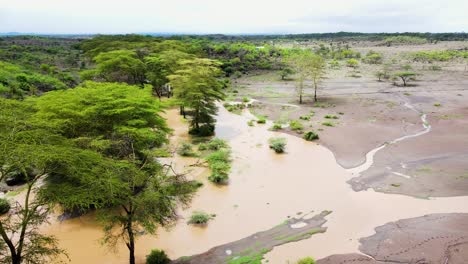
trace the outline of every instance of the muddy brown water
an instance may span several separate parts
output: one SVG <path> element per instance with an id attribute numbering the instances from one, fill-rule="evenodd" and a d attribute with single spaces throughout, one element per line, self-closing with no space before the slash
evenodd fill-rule
<path id="1" fill-rule="evenodd" d="M 331 151 L 320 145 L 286 134 L 268 131 L 269 125 L 248 126 L 246 122 L 253 117 L 247 112 L 241 116 L 230 113 L 221 107 L 218 115 L 217 136 L 228 140 L 232 148 L 234 160 L 229 185 L 220 187 L 207 182 L 206 178 L 209 172 L 204 168 L 196 168 L 188 166 L 198 161 L 194 158 L 181 158 L 176 156 L 164 162 L 174 162 L 178 171 L 190 171 L 191 177 L 203 181 L 205 185 L 197 194 L 192 203 L 190 208 L 180 211 L 181 219 L 171 230 L 160 229 L 157 236 L 143 235 L 137 241 L 137 261 L 144 264 L 144 257 L 153 248 L 164 249 L 171 258 L 176 258 L 201 253 L 215 246 L 237 240 L 277 225 L 289 217 L 293 217 L 311 211 L 319 212 L 325 210 L 333 211 L 327 218 L 327 233 L 315 235 L 309 239 L 276 247 L 266 256 L 270 263 L 286 263 L 305 256 L 312 256 L 318 259 L 333 254 L 358 252 L 358 239 L 373 234 L 375 227 L 398 219 L 415 217 L 431 213 L 468 212 L 468 197 L 460 197 L 429 199 L 419 199 L 406 196 L 385 194 L 372 191 L 354 192 L 346 182 L 352 175 L 337 164 Z M 122 243 L 117 252 L 109 251 L 98 242 L 102 235 L 101 227 L 95 223 L 93 215 L 87 215 L 82 217 L 61 222 L 53 221 L 50 226 L 44 228 L 44 233 L 56 235 L 62 247 L 68 251 L 72 263 L 127 263 L 128 252 Z M 169 110 L 167 116 L 169 124 L 174 130 L 172 144 L 187 140 L 187 126 L 177 114 L 177 110 Z M 187 217 L 195 210 L 202 210 L 217 216 L 204 228 L 187 225 Z M 276 154 L 268 148 L 268 138 L 278 136 L 288 139 L 286 154 Z"/>

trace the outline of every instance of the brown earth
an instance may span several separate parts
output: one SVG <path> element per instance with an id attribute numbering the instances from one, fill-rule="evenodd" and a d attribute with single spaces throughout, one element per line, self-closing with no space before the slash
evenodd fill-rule
<path id="1" fill-rule="evenodd" d="M 323 218 L 331 212 L 325 211 L 308 219 L 304 218 L 292 218 L 281 224 L 268 230 L 256 233 L 252 235 L 242 239 L 215 247 L 203 253 L 188 257 L 182 257 L 172 262 L 176 264 L 187 264 L 226 263 L 230 260 L 234 261 L 240 258 L 262 259 L 264 254 L 272 249 L 276 246 L 309 238 L 313 235 L 319 233 L 323 233 L 328 229 L 322 226 L 327 221 Z M 306 225 L 301 227 L 294 227 L 298 224 Z M 246 264 L 251 262 L 242 262 Z"/>
<path id="2" fill-rule="evenodd" d="M 418 263 L 430 264 L 434 263 L 453 264 L 462 264 L 468 262 L 468 214 L 433 214 L 416 218 L 406 219 L 386 224 L 375 229 L 376 233 L 372 236 L 360 239 L 361 244 L 360 249 L 367 256 L 355 253 L 351 254 L 333 255 L 317 261 L 318 264 L 371 263 Z"/>
<path id="3" fill-rule="evenodd" d="M 366 153 L 395 139 L 422 131 L 424 127 L 419 115 L 425 112 L 432 129 L 429 133 L 390 145 L 379 151 L 374 157 L 374 164 L 359 177 L 349 181 L 355 191 L 371 188 L 381 192 L 397 193 L 419 197 L 438 196 L 455 196 L 468 194 L 468 147 L 468 73 L 465 62 L 457 61 L 434 63 L 443 68 L 439 71 L 429 70 L 428 64 L 412 62 L 407 57 L 408 52 L 423 50 L 435 50 L 465 47 L 466 43 L 458 42 L 445 43 L 391 47 L 382 47 L 367 43 L 358 43 L 356 49 L 364 54 L 371 49 L 383 52 L 387 63 L 394 58 L 397 62 L 392 67 L 393 71 L 398 70 L 398 65 L 410 63 L 418 74 L 417 80 L 407 87 L 395 86 L 389 81 L 378 82 L 372 74 L 383 66 L 376 65 L 361 64 L 357 74 L 360 78 L 350 77 L 351 70 L 343 66 L 339 69 L 328 69 L 326 78 L 322 82 L 319 92 L 319 102 L 314 104 L 312 96 L 313 91 L 310 87 L 305 90 L 306 95 L 304 104 L 298 104 L 294 80 L 282 81 L 276 72 L 262 72 L 235 80 L 234 87 L 238 92 L 234 99 L 246 97 L 259 100 L 251 110 L 254 114 L 267 116 L 271 120 L 285 124 L 294 119 L 305 125 L 303 131 L 294 131 L 285 127 L 281 131 L 301 137 L 302 133 L 311 130 L 318 132 L 320 138 L 319 143 L 325 146 L 333 152 L 338 163 L 345 168 L 352 168 L 364 163 L 366 159 Z M 299 117 L 309 115 L 312 110 L 315 114 L 308 120 L 300 120 Z M 336 115 L 339 119 L 326 119 L 324 115 Z M 327 121 L 333 123 L 333 128 L 322 124 Z M 405 103 L 411 104 L 417 111 L 410 110 Z"/>

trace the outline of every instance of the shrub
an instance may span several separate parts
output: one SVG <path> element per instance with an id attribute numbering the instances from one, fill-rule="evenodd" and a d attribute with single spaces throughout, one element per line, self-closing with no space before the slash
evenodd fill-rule
<path id="1" fill-rule="evenodd" d="M 439 107 L 443 106 L 440 104 L 442 103 L 434 103 L 434 106 Z"/>
<path id="2" fill-rule="evenodd" d="M 219 184 L 223 183 L 227 181 L 229 177 L 229 173 L 231 168 L 230 164 L 231 160 L 231 153 L 229 149 L 221 149 L 212 153 L 205 157 L 206 162 L 207 161 L 208 165 L 211 170 L 211 174 L 208 178 L 210 181 Z"/>
<path id="3" fill-rule="evenodd" d="M 203 125 L 198 128 L 194 127 L 189 130 L 189 134 L 203 137 L 206 136 L 212 136 L 214 133 L 214 129 L 215 129 L 214 125 Z"/>
<path id="4" fill-rule="evenodd" d="M 292 130 L 296 131 L 300 131 L 303 130 L 304 127 L 303 124 L 296 120 L 291 120 L 289 124 Z"/>
<path id="5" fill-rule="evenodd" d="M 297 260 L 297 264 L 314 264 L 316 263 L 314 259 L 310 257 L 306 257 L 304 258 L 303 258 L 298 261 Z"/>
<path id="6" fill-rule="evenodd" d="M 265 124 L 266 122 L 266 118 L 263 116 L 259 116 L 257 122 L 257 123 L 261 124 Z"/>
<path id="7" fill-rule="evenodd" d="M 254 126 L 254 120 L 249 120 L 247 123 L 248 126 Z"/>
<path id="8" fill-rule="evenodd" d="M 208 144 L 206 143 L 200 143 L 198 147 L 199 152 L 200 151 L 204 151 L 208 149 Z"/>
<path id="9" fill-rule="evenodd" d="M 7 199 L 3 198 L 0 198 L 0 215 L 6 214 L 10 209 L 11 208 L 10 204 Z"/>
<path id="10" fill-rule="evenodd" d="M 223 148 L 228 148 L 229 146 L 226 141 L 218 138 L 214 138 L 207 143 L 208 149 L 213 150 L 219 150 Z"/>
<path id="11" fill-rule="evenodd" d="M 182 156 L 193 156 L 195 154 L 193 150 L 193 145 L 189 143 L 185 142 L 184 142 L 178 147 L 177 151 L 177 155 L 178 154 Z"/>
<path id="12" fill-rule="evenodd" d="M 309 121 L 311 117 L 310 115 L 306 115 L 304 116 L 300 116 L 299 119 Z"/>
<path id="13" fill-rule="evenodd" d="M 271 126 L 271 130 L 275 131 L 280 130 L 282 129 L 282 125 L 278 123 L 274 123 L 272 127 Z"/>
<path id="14" fill-rule="evenodd" d="M 171 263 L 171 261 L 163 250 L 161 250 L 153 249 L 150 253 L 150 254 L 146 256 L 146 264 L 167 264 Z"/>
<path id="15" fill-rule="evenodd" d="M 358 60 L 354 59 L 349 59 L 346 61 L 346 65 L 349 67 L 353 68 L 357 68 L 359 65 L 359 64 Z"/>
<path id="16" fill-rule="evenodd" d="M 188 220 L 188 224 L 203 225 L 207 224 L 208 222 L 214 218 L 214 216 L 209 214 L 202 211 L 194 211 L 191 216 L 189 222 Z"/>
<path id="17" fill-rule="evenodd" d="M 251 100 L 247 97 L 243 97 L 242 101 L 245 103 L 249 102 Z"/>
<path id="18" fill-rule="evenodd" d="M 319 139 L 319 138 L 318 134 L 312 131 L 309 131 L 304 134 L 303 138 L 308 141 L 311 141 Z"/>
<path id="19" fill-rule="evenodd" d="M 276 138 L 270 138 L 269 141 L 269 147 L 275 151 L 277 153 L 282 153 L 285 151 L 286 143 L 286 139 L 284 138 L 278 137 Z"/>
<path id="20" fill-rule="evenodd" d="M 364 62 L 370 64 L 381 64 L 383 60 L 382 54 L 375 52 L 371 50 L 372 51 L 369 51 L 363 59 Z"/>
<path id="21" fill-rule="evenodd" d="M 339 117 L 335 115 L 332 115 L 328 114 L 324 116 L 324 118 L 329 119 L 339 119 Z"/>
<path id="22" fill-rule="evenodd" d="M 328 122 L 322 122 L 322 125 L 332 127 L 334 127 L 334 123 L 330 122 L 326 121 Z"/>

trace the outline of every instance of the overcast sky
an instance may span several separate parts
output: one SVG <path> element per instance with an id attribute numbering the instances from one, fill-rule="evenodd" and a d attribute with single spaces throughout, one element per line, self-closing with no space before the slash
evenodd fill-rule
<path id="1" fill-rule="evenodd" d="M 455 32 L 468 31 L 468 0 L 296 0 L 132 0 L 0 0 L 0 32 L 47 33 L 131 33 L 154 32 L 197 33 L 223 33 L 227 34 L 246 33 L 299 33 L 348 31 L 359 32 L 405 32 L 409 31 L 428 32 Z"/>

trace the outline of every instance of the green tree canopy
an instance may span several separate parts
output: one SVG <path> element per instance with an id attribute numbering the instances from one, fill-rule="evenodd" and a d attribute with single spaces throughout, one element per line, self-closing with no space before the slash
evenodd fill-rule
<path id="1" fill-rule="evenodd" d="M 185 114 L 185 108 L 189 108 L 189 114 L 191 118 L 191 126 L 190 133 L 200 135 L 212 135 L 214 131 L 214 115 L 217 110 L 216 101 L 224 99 L 224 94 L 222 91 L 222 85 L 218 78 L 221 72 L 219 68 L 220 63 L 216 61 L 208 59 L 195 59 L 191 60 L 184 60 L 180 62 L 182 69 L 175 72 L 175 74 L 169 76 L 170 83 L 174 88 L 174 95 L 178 100 L 181 107 L 181 111 Z"/>

